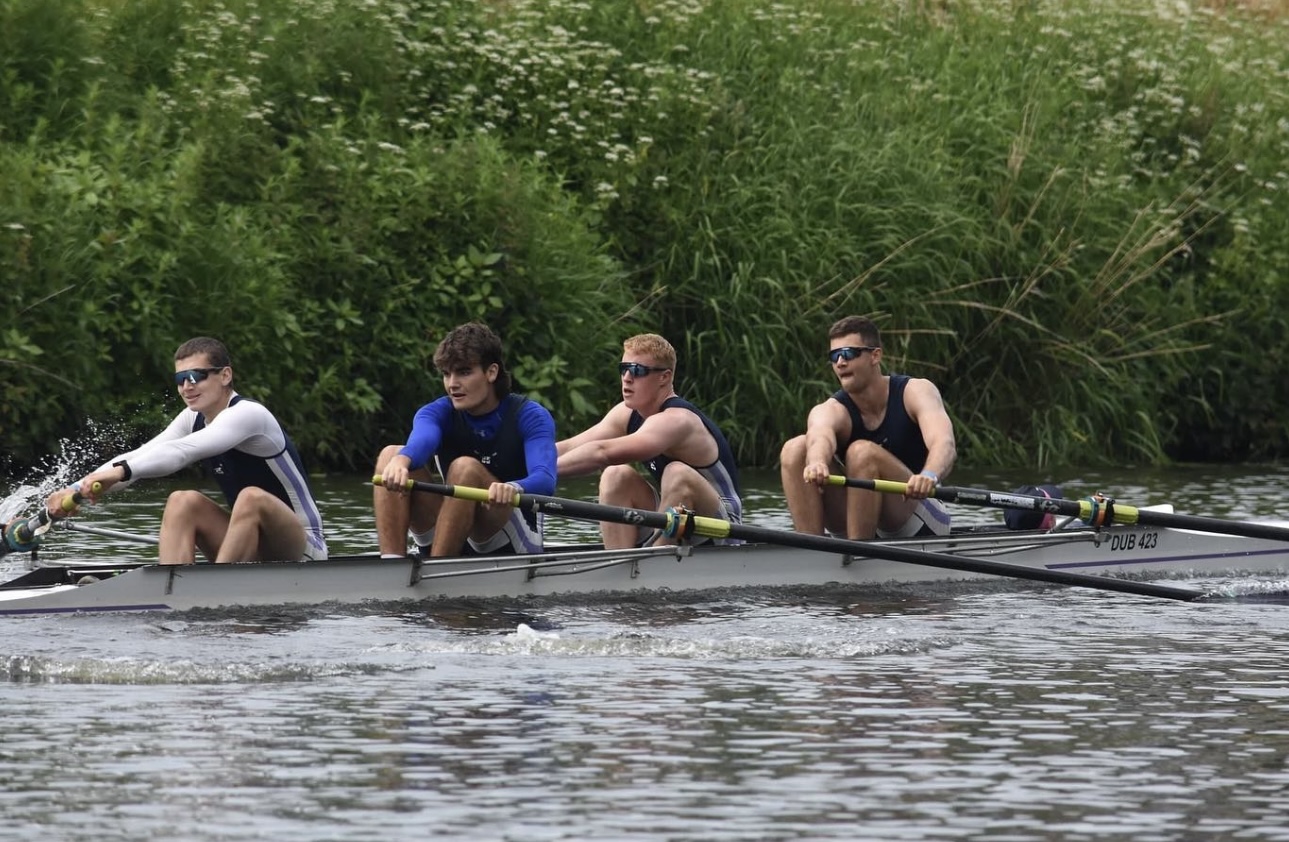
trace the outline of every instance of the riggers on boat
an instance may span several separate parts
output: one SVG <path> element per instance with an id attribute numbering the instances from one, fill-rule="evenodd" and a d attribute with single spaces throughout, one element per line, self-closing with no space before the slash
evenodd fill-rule
<path id="1" fill-rule="evenodd" d="M 1192 601 L 1210 597 L 1200 590 L 1158 582 L 1165 578 L 1289 573 L 1289 541 L 1161 526 L 1135 525 L 1018 532 L 986 527 L 960 530 L 946 537 L 859 542 L 742 526 L 743 534 L 790 537 L 791 544 L 758 540 L 736 546 L 667 546 L 611 551 L 591 546 L 554 548 L 542 554 L 432 559 L 381 559 L 373 555 L 333 557 L 327 561 L 176 565 L 99 562 L 62 562 L 39 567 L 0 586 L 0 615 L 94 612 L 142 612 L 271 605 L 440 600 L 471 598 L 549 596 L 787 586 L 856 586 L 952 580 L 1000 575 Z"/>

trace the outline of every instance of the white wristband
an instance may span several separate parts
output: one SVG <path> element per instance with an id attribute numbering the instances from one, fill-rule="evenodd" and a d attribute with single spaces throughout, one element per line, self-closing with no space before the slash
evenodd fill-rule
<path id="1" fill-rule="evenodd" d="M 934 472 L 930 470 L 925 469 L 920 472 L 920 476 L 925 476 L 931 478 L 935 484 L 939 485 L 939 476 Z"/>

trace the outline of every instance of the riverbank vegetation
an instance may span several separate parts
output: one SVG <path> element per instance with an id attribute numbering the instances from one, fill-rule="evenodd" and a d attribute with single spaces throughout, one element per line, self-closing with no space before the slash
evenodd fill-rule
<path id="1" fill-rule="evenodd" d="M 889 368 L 935 379 L 956 422 L 962 459 L 993 465 L 1275 459 L 1289 454 L 1289 309 L 1289 18 L 1270 6 L 1128 0 L 975 0 L 968 2 L 650 0 L 367 0 L 0 0 L 0 391 L 0 443 L 11 464 L 27 464 L 95 418 L 150 432 L 179 407 L 168 379 L 174 347 L 193 334 L 219 335 L 231 346 L 241 391 L 268 402 L 318 468 L 365 469 L 381 444 L 404 439 L 414 408 L 441 392 L 429 362 L 438 336 L 462 320 L 481 318 L 503 334 L 520 388 L 551 406 L 564 433 L 580 429 L 615 400 L 621 339 L 640 330 L 666 334 L 680 351 L 679 389 L 723 424 L 744 464 L 773 465 L 780 441 L 803 428 L 806 409 L 833 388 L 824 332 L 839 315 L 870 314 L 882 324 Z"/>

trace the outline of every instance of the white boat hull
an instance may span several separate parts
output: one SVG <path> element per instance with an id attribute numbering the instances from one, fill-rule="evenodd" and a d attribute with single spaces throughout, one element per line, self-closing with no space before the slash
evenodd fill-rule
<path id="1" fill-rule="evenodd" d="M 979 578 L 977 574 L 920 565 L 765 544 L 743 546 L 658 548 L 618 552 L 572 549 L 535 556 L 505 556 L 438 560 L 380 559 L 373 555 L 344 557 L 321 562 L 273 562 L 234 564 L 161 565 L 61 564 L 35 570 L 0 587 L 0 615 L 90 612 L 167 611 L 245 606 L 630 593 L 645 590 L 696 590 L 778 586 L 871 585 Z M 1162 527 L 1117 526 L 1099 531 L 1083 529 L 1052 533 L 983 532 L 940 539 L 914 539 L 888 543 L 906 548 L 1086 574 L 1128 577 L 1191 577 L 1289 573 L 1289 542 L 1232 536 Z"/>

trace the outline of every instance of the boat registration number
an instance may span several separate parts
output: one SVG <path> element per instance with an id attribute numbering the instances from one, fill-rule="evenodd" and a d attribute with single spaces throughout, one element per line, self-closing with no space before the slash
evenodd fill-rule
<path id="1" fill-rule="evenodd" d="M 1159 532 L 1132 532 L 1121 535 L 1112 535 L 1110 547 L 1111 551 L 1150 550 L 1158 545 Z"/>

